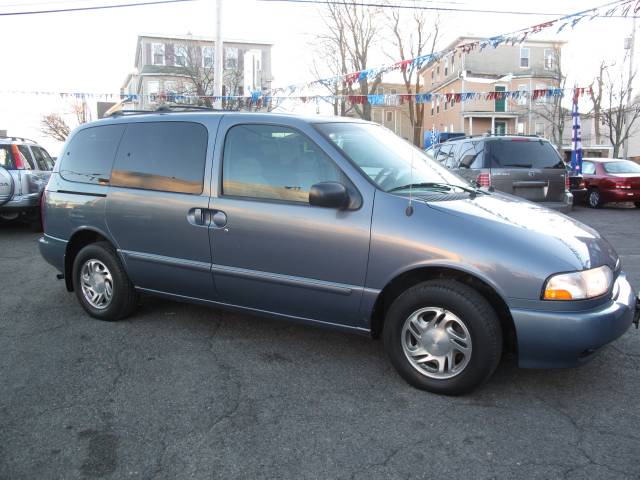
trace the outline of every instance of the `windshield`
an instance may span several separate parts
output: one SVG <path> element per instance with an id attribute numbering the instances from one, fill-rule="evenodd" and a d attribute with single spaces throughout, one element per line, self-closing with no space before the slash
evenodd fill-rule
<path id="1" fill-rule="evenodd" d="M 559 155 L 550 142 L 541 140 L 530 140 L 526 138 L 515 138 L 513 139 L 498 139 L 487 141 L 488 147 L 488 157 L 491 168 L 566 168 Z"/>
<path id="2" fill-rule="evenodd" d="M 625 173 L 640 173 L 640 165 L 634 162 L 627 160 L 623 160 L 619 161 L 606 162 L 602 164 L 604 168 L 608 173 L 620 174 Z"/>
<path id="3" fill-rule="evenodd" d="M 464 188 L 470 188 L 467 182 L 435 162 L 412 144 L 399 137 L 389 130 L 378 125 L 361 123 L 341 123 L 315 124 L 316 128 L 327 137 L 353 161 L 365 175 L 369 177 L 377 186 L 386 191 L 408 189 L 411 184 L 415 190 L 428 189 L 438 189 L 442 191 L 442 187 L 425 184 L 447 184 Z"/>

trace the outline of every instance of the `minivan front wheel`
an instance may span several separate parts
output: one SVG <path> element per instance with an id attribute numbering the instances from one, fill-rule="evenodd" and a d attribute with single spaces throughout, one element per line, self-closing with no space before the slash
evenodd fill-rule
<path id="1" fill-rule="evenodd" d="M 421 283 L 408 289 L 395 300 L 389 309 L 385 321 L 383 334 L 385 347 L 392 363 L 400 375 L 413 386 L 436 393 L 455 395 L 469 392 L 487 380 L 497 367 L 502 353 L 502 333 L 497 315 L 486 299 L 471 287 L 454 280 L 433 280 Z"/>
<path id="2" fill-rule="evenodd" d="M 135 310 L 137 303 L 137 294 L 112 246 L 107 242 L 98 242 L 86 246 L 77 254 L 73 266 L 73 283 L 77 298 L 87 313 L 96 318 L 107 321 L 113 321 L 121 319 L 129 315 Z"/>

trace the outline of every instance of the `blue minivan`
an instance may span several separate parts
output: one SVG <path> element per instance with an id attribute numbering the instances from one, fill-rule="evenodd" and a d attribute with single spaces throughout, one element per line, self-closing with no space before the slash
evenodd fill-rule
<path id="1" fill-rule="evenodd" d="M 118 320 L 134 313 L 140 293 L 253 313 L 382 337 L 392 365 L 412 386 L 438 393 L 459 394 L 471 391 L 492 375 L 504 351 L 515 351 L 520 366 L 538 368 L 576 366 L 590 359 L 598 349 L 623 334 L 637 318 L 635 296 L 612 246 L 594 230 L 570 218 L 514 196 L 478 188 L 428 158 L 422 152 L 377 124 L 349 119 L 253 113 L 205 112 L 167 112 L 119 115 L 81 126 L 68 139 L 44 193 L 44 235 L 40 240 L 41 253 L 56 269 L 89 315 L 102 320 Z"/>

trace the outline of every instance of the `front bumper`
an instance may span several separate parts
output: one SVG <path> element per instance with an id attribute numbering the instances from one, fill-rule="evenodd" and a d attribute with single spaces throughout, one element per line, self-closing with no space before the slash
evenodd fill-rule
<path id="1" fill-rule="evenodd" d="M 586 311 L 561 311 L 555 312 L 520 309 L 510 309 L 515 324 L 518 347 L 518 362 L 522 368 L 553 368 L 577 366 L 588 361 L 596 350 L 618 338 L 628 330 L 634 320 L 637 298 L 625 276 L 622 272 L 618 277 L 613 289 L 614 295 L 611 301 L 602 306 Z"/>

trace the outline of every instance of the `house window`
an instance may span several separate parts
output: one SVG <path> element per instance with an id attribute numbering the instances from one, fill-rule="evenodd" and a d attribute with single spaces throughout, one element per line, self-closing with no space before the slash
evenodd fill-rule
<path id="1" fill-rule="evenodd" d="M 439 80 L 440 78 L 440 65 L 438 65 L 436 71 L 436 80 Z"/>
<path id="2" fill-rule="evenodd" d="M 154 95 L 159 93 L 160 87 L 160 82 L 156 80 L 151 80 L 147 82 L 147 94 L 150 95 Z"/>
<path id="3" fill-rule="evenodd" d="M 213 68 L 214 66 L 214 48 L 210 46 L 206 46 L 202 47 L 202 64 L 203 68 Z"/>
<path id="4" fill-rule="evenodd" d="M 434 69 L 432 69 L 431 72 L 431 81 L 433 84 L 434 80 Z"/>
<path id="5" fill-rule="evenodd" d="M 453 73 L 455 69 L 455 53 L 452 53 L 451 56 L 450 64 L 451 72 Z"/>
<path id="6" fill-rule="evenodd" d="M 153 65 L 165 65 L 165 44 L 155 43 L 152 46 L 152 61 Z"/>
<path id="7" fill-rule="evenodd" d="M 440 98 L 438 97 L 436 101 L 436 113 L 439 114 L 440 112 Z"/>
<path id="8" fill-rule="evenodd" d="M 518 105 L 525 106 L 527 105 L 527 98 L 526 94 L 521 92 L 527 92 L 528 88 L 527 84 L 519 84 L 518 86 L 519 96 L 517 101 Z"/>
<path id="9" fill-rule="evenodd" d="M 431 116 L 435 115 L 434 114 L 434 103 L 432 100 L 431 105 Z"/>
<path id="10" fill-rule="evenodd" d="M 444 77 L 446 78 L 448 76 L 449 70 L 448 58 L 445 58 L 444 63 Z"/>
<path id="11" fill-rule="evenodd" d="M 524 123 L 520 122 L 518 122 L 517 125 L 517 133 L 521 135 L 524 134 Z"/>
<path id="12" fill-rule="evenodd" d="M 545 135 L 545 127 L 544 123 L 536 123 L 535 126 L 535 135 L 537 136 L 544 137 Z"/>
<path id="13" fill-rule="evenodd" d="M 520 67 L 523 68 L 529 68 L 530 64 L 530 49 L 527 47 L 521 47 L 520 50 Z"/>
<path id="14" fill-rule="evenodd" d="M 453 108 L 455 104 L 455 97 L 454 92 L 455 91 L 451 90 L 450 107 Z"/>
<path id="15" fill-rule="evenodd" d="M 545 49 L 544 52 L 544 66 L 545 70 L 553 70 L 555 67 L 555 53 L 553 49 Z"/>
<path id="16" fill-rule="evenodd" d="M 393 122 L 393 111 L 386 111 L 385 114 L 385 119 L 387 123 Z"/>
<path id="17" fill-rule="evenodd" d="M 186 66 L 187 62 L 187 47 L 183 45 L 176 45 L 174 49 L 174 62 L 176 66 Z"/>
<path id="18" fill-rule="evenodd" d="M 444 111 L 447 111 L 448 109 L 449 102 L 447 101 L 446 97 L 444 97 L 443 108 L 444 106 Z"/>
<path id="19" fill-rule="evenodd" d="M 238 48 L 233 47 L 225 48 L 224 57 L 225 62 L 224 69 L 238 69 Z"/>

